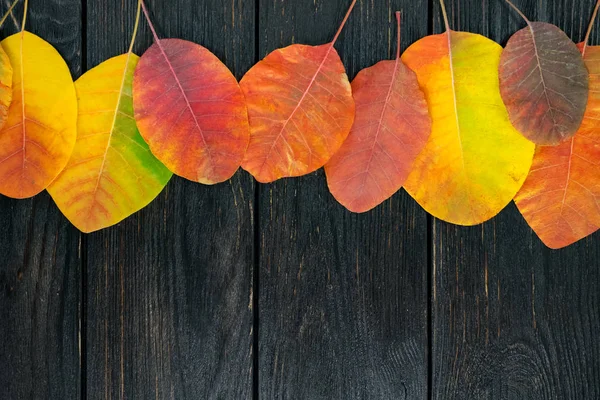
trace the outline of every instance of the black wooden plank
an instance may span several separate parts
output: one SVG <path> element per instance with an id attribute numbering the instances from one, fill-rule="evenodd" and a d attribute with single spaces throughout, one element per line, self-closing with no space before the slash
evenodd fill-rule
<path id="1" fill-rule="evenodd" d="M 15 200 L 0 196 L 0 330 L 0 399 L 74 399 L 80 396 L 80 359 L 79 344 L 80 312 L 80 270 L 81 262 L 79 250 L 80 235 L 60 213 L 47 193 L 43 192 L 34 198 L 25 200 Z M 27 29 L 51 43 L 67 61 L 74 77 L 79 76 L 81 69 L 81 0 L 30 0 Z M 22 7 L 15 8 L 14 17 L 7 20 L 2 30 L 2 37 L 15 33 L 22 17 Z M 11 2 L 3 0 L 0 13 L 4 14 Z"/>
<path id="2" fill-rule="evenodd" d="M 244 399 L 252 397 L 252 321 L 251 298 L 253 258 L 252 212 L 254 185 L 248 175 L 240 172 L 231 181 L 210 187 L 174 178 L 163 193 L 147 208 L 115 227 L 87 236 L 88 283 L 87 328 L 87 396 L 91 399 L 119 398 L 142 399 L 166 398 L 185 399 Z M 164 37 L 177 37 L 204 44 L 240 76 L 254 63 L 254 5 L 252 1 L 149 0 L 147 5 L 153 15 L 158 32 Z M 88 1 L 88 68 L 127 49 L 135 14 L 136 0 Z M 139 55 L 152 41 L 146 25 L 142 20 L 136 51 Z"/>
<path id="3" fill-rule="evenodd" d="M 427 217 L 403 191 L 370 213 L 353 215 L 337 203 L 328 191 L 323 170 L 308 176 L 260 186 L 259 359 L 259 383 L 260 399 L 425 399 L 427 391 Z M 361 69 L 394 56 L 396 33 L 394 11 L 404 10 L 402 34 L 404 47 L 427 33 L 427 1 L 396 0 L 390 2 L 359 1 L 336 46 L 352 77 Z M 259 38 L 260 56 L 291 43 L 321 44 L 330 41 L 350 4 L 351 0 L 279 1 L 260 1 Z"/>
<path id="4" fill-rule="evenodd" d="M 600 329 L 600 271 L 598 267 L 600 243 L 598 234 L 564 250 L 552 251 L 544 247 L 520 215 L 512 203 L 500 216 L 482 226 L 463 228 L 436 221 L 433 227 L 433 374 L 433 399 L 600 399 L 600 347 L 596 334 Z M 447 4 L 454 29 L 482 33 L 503 44 L 512 33 L 526 25 L 503 1 L 487 0 L 449 0 Z M 576 41 L 582 40 L 595 1 L 567 0 L 542 1 L 513 0 L 533 20 L 541 20 L 558 24 Z M 437 33 L 441 31 L 440 9 L 436 4 L 433 14 Z"/>

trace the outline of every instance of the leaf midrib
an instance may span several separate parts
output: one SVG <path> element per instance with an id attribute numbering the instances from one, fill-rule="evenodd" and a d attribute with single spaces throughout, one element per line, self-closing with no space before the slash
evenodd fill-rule
<path id="1" fill-rule="evenodd" d="M 88 212 L 88 216 L 90 215 L 97 201 L 97 195 L 100 182 L 104 173 L 108 151 L 110 149 L 118 115 L 121 104 L 121 100 L 123 96 L 123 90 L 125 83 L 131 57 L 132 52 L 128 52 L 122 77 L 120 87 L 118 93 L 118 97 L 117 101 L 116 106 L 113 112 L 114 113 L 109 136 L 103 157 L 102 158 L 102 163 L 99 170 L 98 176 L 92 197 L 92 201 L 89 208 Z"/>
<path id="2" fill-rule="evenodd" d="M 276 144 L 282 136 L 288 124 L 295 114 L 304 100 L 310 90 L 314 84 L 317 76 L 321 71 L 325 63 L 328 58 L 330 53 L 333 48 L 333 42 L 329 44 L 329 46 L 324 57 L 304 92 L 293 111 L 291 112 L 290 116 L 286 119 L 268 151 L 261 166 L 259 172 L 259 176 L 263 172 L 267 161 L 269 158 Z M 288 174 L 290 173 L 290 169 L 291 165 L 288 165 Z"/>
<path id="3" fill-rule="evenodd" d="M 206 150 L 211 167 L 212 172 L 214 175 L 215 163 L 212 154 L 211 150 L 207 143 L 197 118 L 191 106 L 191 104 L 171 63 L 161 43 L 162 40 L 157 38 L 156 36 L 155 41 L 157 45 L 168 66 L 171 73 L 176 82 L 179 89 L 186 103 L 187 108 L 193 118 L 196 127 L 200 133 L 200 135 L 203 144 Z M 208 173 L 207 176 L 208 179 Z"/>
<path id="4" fill-rule="evenodd" d="M 544 89 L 544 94 L 548 108 L 552 117 L 552 121 L 554 126 L 556 127 L 556 121 L 555 116 L 554 109 L 550 102 L 548 95 L 548 89 L 546 85 L 542 67 L 541 60 L 539 54 L 534 31 L 533 26 L 531 22 L 527 20 L 527 23 L 532 36 L 532 41 L 537 62 L 537 66 L 539 71 L 540 76 L 542 85 Z"/>
<path id="5" fill-rule="evenodd" d="M 383 124 L 383 118 L 389 104 L 395 81 L 397 75 L 400 59 L 398 56 L 395 61 L 394 68 L 385 102 L 383 106 L 378 120 L 378 124 L 377 131 L 371 146 L 370 155 L 369 159 L 366 166 L 365 172 L 361 186 L 357 194 L 356 199 L 363 193 L 367 178 L 369 174 L 371 163 L 373 158 L 375 145 L 377 144 L 379 135 Z"/>
<path id="6" fill-rule="evenodd" d="M 461 133 L 456 91 L 455 73 L 454 71 L 452 47 L 451 36 L 451 30 L 448 28 L 446 33 L 447 37 L 449 61 L 452 88 L 453 100 L 458 139 L 463 170 L 464 175 L 467 182 L 466 189 L 470 208 L 471 216 L 474 222 L 476 219 L 473 204 L 473 200 L 470 186 L 469 185 L 470 181 L 465 161 L 464 151 Z"/>

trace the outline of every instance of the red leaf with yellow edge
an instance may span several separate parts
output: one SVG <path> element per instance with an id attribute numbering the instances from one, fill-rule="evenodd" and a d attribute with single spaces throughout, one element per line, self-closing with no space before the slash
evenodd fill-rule
<path id="1" fill-rule="evenodd" d="M 419 86 L 415 73 L 405 66 L 400 57 L 400 15 L 396 13 L 398 24 L 398 43 L 396 59 L 392 61 L 382 61 L 373 66 L 360 71 L 352 83 L 352 90 L 356 106 L 356 116 L 350 133 L 340 149 L 325 166 L 329 189 L 336 199 L 352 212 L 365 212 L 375 207 L 390 197 L 400 189 L 410 172 L 412 164 L 425 145 L 431 131 L 431 122 L 425 97 Z"/>
<path id="2" fill-rule="evenodd" d="M 139 62 L 134 76 L 133 91 L 135 116 L 139 130 L 155 156 L 160 160 L 174 173 L 190 180 L 206 184 L 215 184 L 229 179 L 240 166 L 249 141 L 249 128 L 245 99 L 236 79 L 225 65 L 213 54 L 205 48 L 192 42 L 178 39 L 159 39 L 150 21 L 144 3 L 143 8 L 156 42 L 144 53 Z"/>
<path id="3" fill-rule="evenodd" d="M 523 135 L 535 143 L 542 145 L 555 145 L 573 136 L 579 127 L 585 111 L 588 93 L 588 74 L 580 53 L 575 45 L 562 30 L 551 24 L 539 22 L 531 22 L 508 0 L 508 4 L 515 9 L 526 22 L 528 26 L 520 30 L 511 37 L 502 53 L 499 71 L 501 94 L 508 111 L 512 123 Z"/>
<path id="4" fill-rule="evenodd" d="M 56 177 L 65 166 L 70 158 L 76 138 L 77 102 L 74 86 L 68 67 L 57 51 L 48 43 L 32 33 L 22 31 L 3 40 L 1 44 L 8 55 L 14 71 L 13 80 L 13 100 L 10 106 L 6 123 L 0 133 L 0 193 L 13 198 L 25 198 L 33 196 L 45 189 Z"/>
<path id="5" fill-rule="evenodd" d="M 530 168 L 535 145 L 523 137 L 511 124 L 499 93 L 498 70 L 502 48 L 494 42 L 480 35 L 449 30 L 446 12 L 442 6 L 447 29 L 446 33 L 423 38 L 407 49 L 402 58 L 406 65 L 415 72 L 427 99 L 432 120 L 432 132 L 424 150 L 420 153 L 404 186 L 412 197 L 431 214 L 440 219 L 460 225 L 477 225 L 497 215 L 514 197 L 522 185 Z"/>
<path id="6" fill-rule="evenodd" d="M 600 228 L 600 46 L 586 46 L 590 30 L 585 41 L 579 45 L 590 76 L 589 97 L 582 125 L 573 138 L 557 146 L 537 146 L 532 168 L 525 183 L 515 199 L 518 208 L 528 223 L 544 243 L 552 249 L 563 248 L 584 238 Z M 598 2 L 594 15 L 598 12 Z"/>
<path id="7" fill-rule="evenodd" d="M 275 50 L 249 70 L 240 83 L 247 100 L 251 137 L 249 146 L 241 166 L 260 182 L 271 182 L 284 177 L 295 177 L 310 173 L 325 165 L 338 150 L 348 135 L 354 119 L 355 108 L 350 85 L 343 65 L 336 51 L 333 47 L 356 1 L 354 0 L 332 42 L 321 46 L 294 45 Z"/>

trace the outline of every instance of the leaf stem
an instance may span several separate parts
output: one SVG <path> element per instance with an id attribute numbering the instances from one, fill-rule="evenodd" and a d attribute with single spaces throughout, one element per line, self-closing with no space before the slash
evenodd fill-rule
<path id="1" fill-rule="evenodd" d="M 145 4 L 143 0 L 141 0 L 141 6 L 146 20 L 149 26 L 154 38 L 155 42 L 157 42 L 160 40 L 153 25 L 149 16 L 149 14 Z"/>
<path id="2" fill-rule="evenodd" d="M 0 20 L 0 27 L 2 26 L 7 18 L 11 13 L 13 9 L 20 0 L 15 0 L 4 15 Z"/>
<path id="3" fill-rule="evenodd" d="M 506 0 L 506 1 L 510 7 L 512 7 L 525 21 L 528 25 L 530 25 L 530 21 L 529 20 L 524 14 L 524 13 L 519 10 L 510 0 Z"/>
<path id="4" fill-rule="evenodd" d="M 25 27 L 27 15 L 28 9 L 28 0 L 25 0 L 24 3 L 23 19 L 22 20 L 21 32 L 23 32 L 25 31 Z"/>
<path id="5" fill-rule="evenodd" d="M 401 14 L 400 10 L 395 12 L 397 23 L 397 44 L 396 59 L 400 58 L 401 46 Z"/>
<path id="6" fill-rule="evenodd" d="M 353 1 L 348 10 L 341 24 L 332 41 L 331 40 L 331 45 L 335 44 L 335 43 L 342 31 L 357 1 L 358 0 L 353 0 Z"/>
<path id="7" fill-rule="evenodd" d="M 142 0 L 138 0 L 137 7 L 136 17 L 134 27 L 130 44 L 128 51 L 128 54 L 132 52 L 135 41 L 137 34 L 140 19 L 141 9 Z"/>
<path id="8" fill-rule="evenodd" d="M 584 56 L 586 51 L 590 36 L 593 29 L 594 23 L 596 19 L 598 12 L 600 8 L 600 0 L 598 0 L 598 1 L 594 9 L 591 20 L 586 33 L 582 50 L 582 56 Z"/>
<path id="9" fill-rule="evenodd" d="M 445 25 L 447 31 L 450 31 L 449 19 L 447 13 L 446 7 L 444 1 L 445 0 L 440 0 L 440 3 L 442 11 L 444 21 Z"/>

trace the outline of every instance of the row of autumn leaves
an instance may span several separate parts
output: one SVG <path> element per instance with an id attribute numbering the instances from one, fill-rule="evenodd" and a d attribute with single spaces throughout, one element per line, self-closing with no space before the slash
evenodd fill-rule
<path id="1" fill-rule="evenodd" d="M 274 51 L 252 68 L 239 83 L 220 60 L 203 46 L 179 39 L 159 39 L 143 1 L 139 0 L 134 32 L 128 52 L 99 64 L 73 83 L 67 65 L 51 45 L 25 30 L 27 0 L 21 32 L 1 41 L 0 66 L 0 194 L 25 199 L 47 189 L 62 212 L 80 230 L 87 233 L 113 225 L 149 204 L 165 186 L 173 173 L 196 182 L 214 184 L 228 180 L 240 166 L 261 182 L 305 175 L 324 166 L 330 191 L 340 203 L 355 213 L 373 209 L 402 187 L 433 216 L 458 225 L 477 225 L 495 216 L 514 198 L 520 211 L 545 244 L 554 249 L 570 245 L 600 228 L 600 47 L 586 47 L 592 24 L 580 49 L 558 28 L 547 23 L 531 22 L 507 0 L 528 24 L 510 39 L 505 49 L 481 35 L 450 30 L 444 4 L 440 0 L 448 32 L 419 39 L 400 58 L 398 21 L 398 51 L 394 60 L 382 61 L 360 72 L 351 85 L 334 45 L 354 5 L 354 0 L 332 42 L 319 46 L 294 45 Z M 154 36 L 154 43 L 140 58 L 131 53 L 142 9 Z"/>

